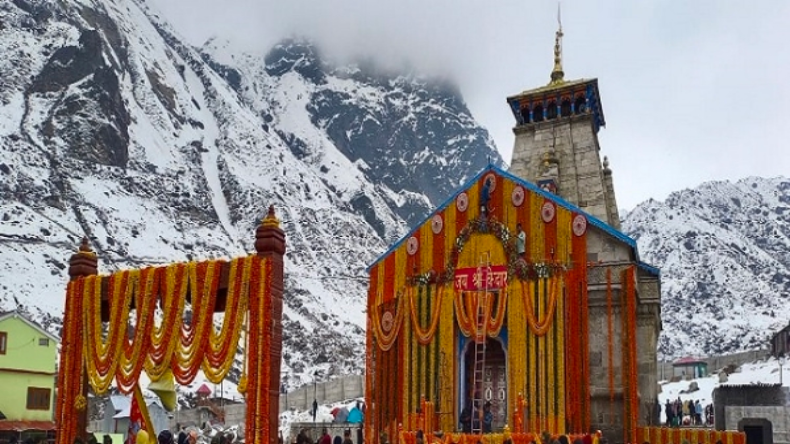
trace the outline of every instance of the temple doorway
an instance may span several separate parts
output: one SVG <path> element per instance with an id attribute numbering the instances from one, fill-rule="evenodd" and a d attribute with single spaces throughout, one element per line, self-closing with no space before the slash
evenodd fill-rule
<path id="1" fill-rule="evenodd" d="M 493 415 L 493 422 L 492 427 L 494 431 L 501 430 L 507 422 L 507 376 L 506 355 L 500 340 L 492 338 L 487 338 L 486 343 L 484 371 L 484 375 L 482 387 L 483 391 L 482 396 L 484 402 L 490 402 Z M 465 394 L 469 400 L 473 397 L 473 373 L 475 354 L 474 341 L 469 341 L 464 356 Z"/>

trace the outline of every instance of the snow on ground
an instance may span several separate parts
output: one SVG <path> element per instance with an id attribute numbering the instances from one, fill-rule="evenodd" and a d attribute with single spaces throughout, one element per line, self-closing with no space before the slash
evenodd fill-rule
<path id="1" fill-rule="evenodd" d="M 667 400 L 676 400 L 679 396 L 681 400 L 699 400 L 704 407 L 712 402 L 714 389 L 722 385 L 774 384 L 780 383 L 780 368 L 778 360 L 774 358 L 743 364 L 736 372 L 729 375 L 726 383 L 720 383 L 718 373 L 714 373 L 707 377 L 687 381 L 673 382 L 661 381 L 661 392 L 658 397 L 661 405 L 661 421 L 665 422 L 666 418 L 663 406 Z M 785 387 L 790 387 L 790 362 L 783 366 L 783 373 L 789 376 L 781 379 L 781 381 Z M 700 389 L 690 393 L 680 393 L 687 390 L 692 381 L 696 381 Z M 717 369 L 708 369 L 713 373 Z"/>

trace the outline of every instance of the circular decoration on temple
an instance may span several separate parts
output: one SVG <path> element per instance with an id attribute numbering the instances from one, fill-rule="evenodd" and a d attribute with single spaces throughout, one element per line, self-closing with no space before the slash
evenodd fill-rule
<path id="1" fill-rule="evenodd" d="M 549 223 L 553 221 L 556 213 L 556 209 L 554 203 L 550 201 L 546 201 L 543 205 L 541 210 L 541 214 L 542 218 L 545 223 Z"/>
<path id="2" fill-rule="evenodd" d="M 514 206 L 519 207 L 524 203 L 525 195 L 525 191 L 523 187 L 519 185 L 514 188 L 512 192 L 512 202 Z"/>
<path id="3" fill-rule="evenodd" d="M 574 218 L 572 222 L 572 231 L 577 237 L 585 234 L 587 227 L 587 220 L 585 216 L 581 214 L 577 214 Z"/>
<path id="4" fill-rule="evenodd" d="M 464 212 L 467 210 L 469 202 L 468 197 L 466 192 L 462 192 L 457 196 L 456 201 L 456 206 L 458 211 Z"/>
<path id="5" fill-rule="evenodd" d="M 381 326 L 385 333 L 389 333 L 392 329 L 393 325 L 393 316 L 391 311 L 387 310 L 388 311 L 385 311 L 381 318 Z"/>
<path id="6" fill-rule="evenodd" d="M 407 244 L 407 253 L 410 255 L 415 255 L 419 248 L 419 242 L 417 238 L 413 236 L 408 239 Z"/>
<path id="7" fill-rule="evenodd" d="M 496 175 L 493 173 L 488 173 L 484 178 L 484 182 L 483 180 L 484 185 L 487 181 L 489 184 L 489 192 L 493 192 L 496 188 Z"/>
<path id="8" fill-rule="evenodd" d="M 442 215 L 437 214 L 433 216 L 431 223 L 432 230 L 434 234 L 438 234 L 441 233 L 443 226 L 443 220 L 441 216 Z"/>

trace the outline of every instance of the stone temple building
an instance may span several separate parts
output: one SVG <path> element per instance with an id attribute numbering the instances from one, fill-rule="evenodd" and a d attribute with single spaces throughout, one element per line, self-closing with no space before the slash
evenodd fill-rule
<path id="1" fill-rule="evenodd" d="M 660 329 L 660 271 L 640 261 L 636 241 L 621 232 L 612 174 L 601 154 L 597 133 L 605 125 L 597 79 L 565 81 L 561 65 L 561 29 L 557 34 L 554 66 L 549 84 L 507 98 L 515 119 L 515 146 L 510 172 L 490 165 L 467 182 L 369 267 L 365 432 L 369 442 L 379 442 L 382 431 L 393 437 L 401 429 L 475 433 L 508 430 L 527 443 L 532 433 L 572 434 L 600 430 L 613 442 L 639 442 L 643 426 L 657 424 L 657 342 Z"/>
<path id="2" fill-rule="evenodd" d="M 562 28 L 557 33 L 554 49 L 554 68 L 551 73 L 551 80 L 547 85 L 522 92 L 507 99 L 516 121 L 513 131 L 515 139 L 510 169 L 511 173 L 559 196 L 620 231 L 620 223 L 611 168 L 607 157 L 602 155 L 597 133 L 606 125 L 597 79 L 565 80 L 562 64 Z M 593 427 L 603 430 L 617 429 L 620 422 L 610 416 L 618 416 L 621 408 L 612 409 L 608 377 L 610 373 L 621 375 L 620 360 L 616 355 L 611 363 L 607 362 L 606 279 L 607 270 L 614 270 L 634 263 L 638 264 L 637 285 L 637 341 L 636 348 L 639 378 L 640 423 L 657 424 L 659 414 L 655 406 L 658 396 L 657 346 L 661 325 L 661 295 L 659 270 L 639 262 L 636 246 L 615 237 L 605 235 L 590 239 L 587 248 L 588 261 L 591 265 L 587 286 L 590 327 L 590 377 Z M 615 404 L 621 404 L 623 391 L 619 378 L 615 377 Z M 620 305 L 614 304 L 614 325 L 620 325 Z M 621 288 L 615 283 L 612 289 L 616 294 Z M 614 301 L 622 300 L 615 294 Z"/>
<path id="3" fill-rule="evenodd" d="M 513 129 L 515 140 L 510 169 L 511 173 L 559 196 L 619 231 L 620 223 L 612 171 L 607 157 L 602 155 L 597 133 L 606 125 L 597 78 L 565 80 L 562 62 L 562 28 L 556 34 L 553 68 L 548 85 L 524 91 L 506 99 L 517 122 Z M 610 417 L 620 415 L 623 392 L 619 377 L 614 378 L 614 393 L 616 408 L 612 410 L 608 374 L 621 375 L 618 356 L 609 363 L 606 358 L 608 343 L 607 334 L 606 272 L 634 263 L 638 264 L 637 285 L 637 339 L 636 350 L 638 364 L 640 423 L 657 424 L 659 413 L 655 405 L 658 393 L 657 346 L 661 326 L 660 275 L 658 270 L 640 262 L 635 245 L 622 241 L 623 237 L 602 235 L 588 240 L 588 260 L 591 265 L 588 281 L 588 294 L 592 412 L 591 424 L 598 429 L 615 431 L 620 421 Z M 614 303 L 614 326 L 620 325 L 620 305 Z M 616 293 L 621 290 L 617 282 L 611 288 Z M 622 300 L 615 294 L 614 301 Z"/>

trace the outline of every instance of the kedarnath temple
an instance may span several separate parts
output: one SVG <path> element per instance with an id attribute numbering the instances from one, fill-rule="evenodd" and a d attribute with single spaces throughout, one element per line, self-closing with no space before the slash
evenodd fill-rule
<path id="1" fill-rule="evenodd" d="M 561 66 L 561 28 L 557 33 L 550 83 L 506 98 L 515 119 L 515 146 L 509 172 L 491 165 L 480 172 L 370 266 L 366 377 L 368 442 L 380 442 L 372 435 L 385 432 L 391 437 L 420 429 L 427 433 L 499 433 L 507 439 L 547 432 L 554 436 L 599 432 L 611 442 L 666 442 L 672 438 L 651 439 L 649 426 L 658 424 L 656 347 L 660 329 L 660 270 L 641 262 L 635 241 L 621 232 L 612 176 L 606 157 L 602 158 L 597 134 L 605 123 L 597 79 L 566 80 Z M 716 442 L 701 431 L 695 442 Z"/>

